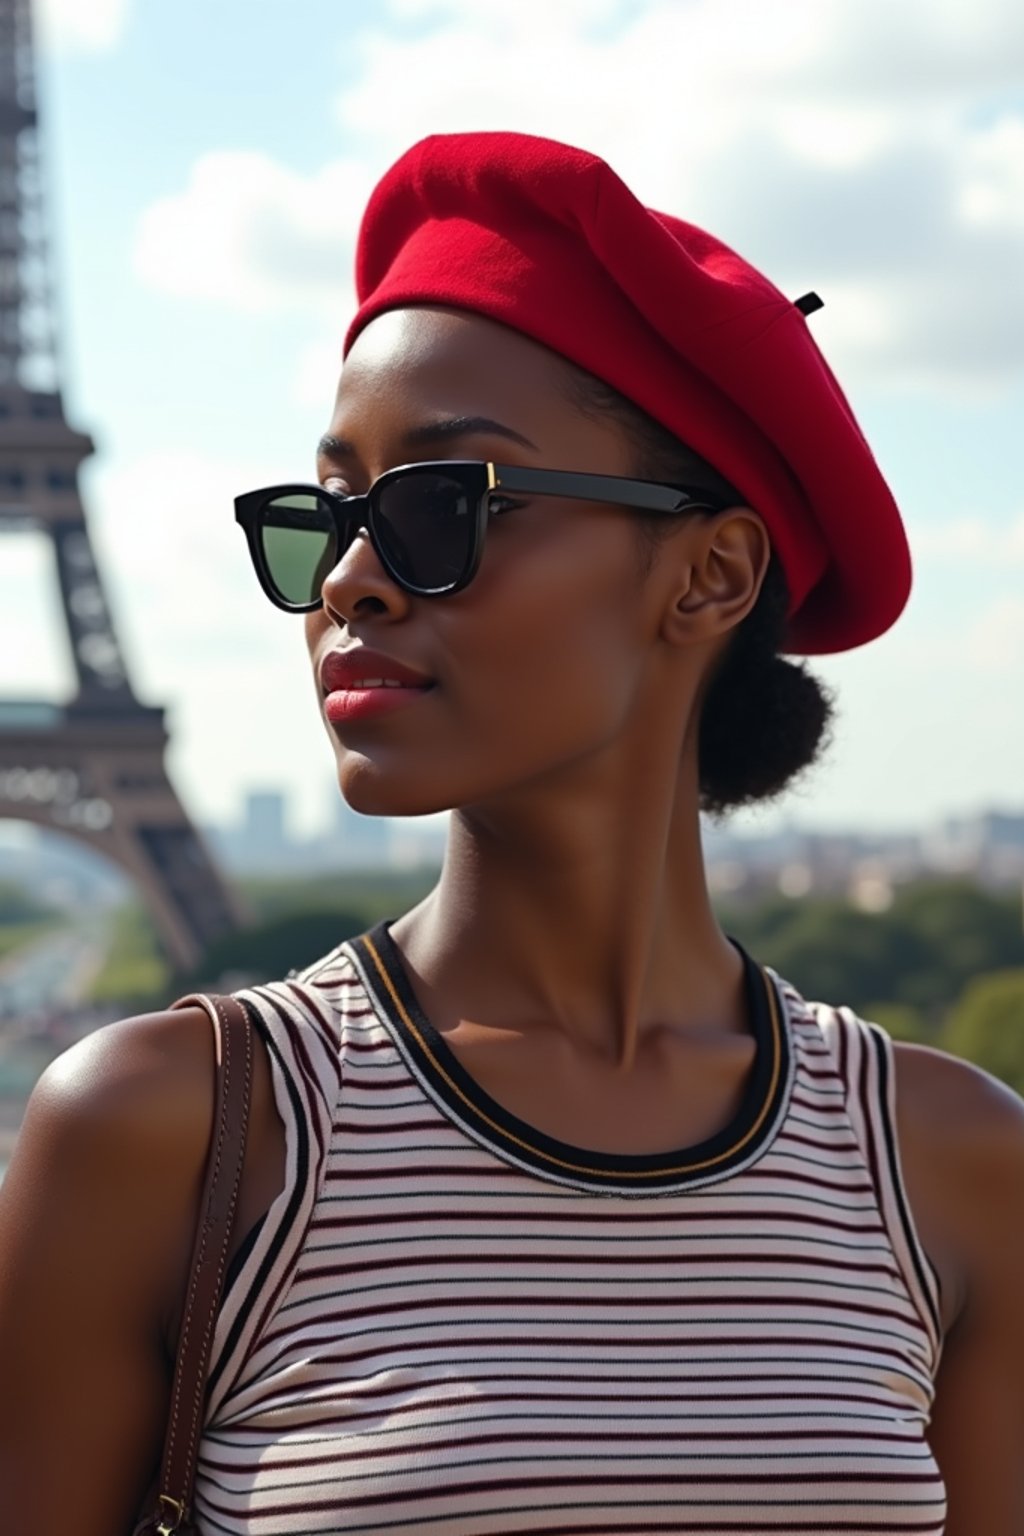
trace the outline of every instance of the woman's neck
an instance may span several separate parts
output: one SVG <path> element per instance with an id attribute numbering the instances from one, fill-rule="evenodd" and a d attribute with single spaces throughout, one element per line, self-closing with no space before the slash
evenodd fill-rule
<path id="1" fill-rule="evenodd" d="M 635 783 L 619 814 L 610 814 L 607 784 L 588 801 L 586 793 L 532 796 L 511 808 L 453 812 L 443 872 L 434 891 L 391 928 L 426 1012 L 442 1030 L 466 1020 L 499 1026 L 539 1019 L 562 1030 L 571 1044 L 627 1071 L 650 1028 L 717 1028 L 730 1033 L 745 1031 L 741 960 L 716 923 L 707 892 L 701 847 L 695 769 L 691 794 L 659 794 Z"/>

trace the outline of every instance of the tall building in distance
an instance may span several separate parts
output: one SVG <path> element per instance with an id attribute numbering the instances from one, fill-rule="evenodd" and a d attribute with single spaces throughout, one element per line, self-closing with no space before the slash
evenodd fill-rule
<path id="1" fill-rule="evenodd" d="M 240 876 L 314 877 L 336 871 L 385 869 L 395 866 L 395 823 L 388 818 L 363 815 L 351 809 L 332 785 L 321 825 L 309 836 L 296 836 L 291 829 L 288 797 L 284 791 L 267 786 L 246 791 L 240 817 L 230 824 L 206 829 L 228 869 Z M 424 844 L 424 861 L 429 863 L 438 843 Z"/>
<path id="2" fill-rule="evenodd" d="M 254 862 L 266 863 L 268 868 L 280 862 L 287 852 L 289 840 L 286 823 L 286 796 L 279 790 L 257 790 L 246 794 L 242 835 Z"/>
<path id="3" fill-rule="evenodd" d="M 363 815 L 350 808 L 338 791 L 334 790 L 337 800 L 330 842 L 338 861 L 338 868 L 387 868 L 391 862 L 392 824 L 388 818 Z"/>

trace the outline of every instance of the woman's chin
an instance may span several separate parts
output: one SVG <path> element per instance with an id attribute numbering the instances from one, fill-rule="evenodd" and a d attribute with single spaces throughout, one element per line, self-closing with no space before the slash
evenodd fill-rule
<path id="1" fill-rule="evenodd" d="M 451 799 L 431 792 L 431 786 L 424 783 L 422 777 L 406 777 L 382 771 L 379 765 L 364 758 L 353 760 L 351 753 L 338 766 L 338 786 L 344 800 L 353 811 L 364 815 L 382 817 L 408 817 L 428 815 L 451 810 Z"/>

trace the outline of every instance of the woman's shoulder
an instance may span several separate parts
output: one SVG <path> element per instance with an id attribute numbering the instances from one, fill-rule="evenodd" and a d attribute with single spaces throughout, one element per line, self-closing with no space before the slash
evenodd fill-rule
<path id="1" fill-rule="evenodd" d="M 197 1211 L 196 1202 L 213 1126 L 215 1051 L 212 1024 L 203 1006 L 195 1005 L 132 1016 L 98 1028 L 61 1054 L 45 1069 L 31 1095 L 4 1188 L 9 1197 L 44 1190 L 54 1215 L 83 1203 L 92 1211 L 97 1241 L 123 1243 L 122 1260 L 138 1244 L 149 1243 L 155 1266 L 139 1260 L 138 1269 L 166 1275 L 168 1316 L 173 1313 L 186 1275 Z M 262 1185 L 273 1186 L 279 1138 L 268 1063 L 257 1037 L 253 1054 L 252 1101 L 244 1183 L 261 1204 Z M 52 1235 L 59 1248 L 60 1233 L 56 1226 Z"/>
<path id="2" fill-rule="evenodd" d="M 1000 1292 L 1009 1284 L 1024 1284 L 1024 1116 L 1024 1101 L 1003 1083 L 972 1063 L 925 1045 L 893 1041 L 897 1134 L 908 1192 L 922 1234 L 944 1277 L 947 1326 L 963 1315 L 968 1302 L 988 1294 L 993 1283 Z"/>
<path id="3" fill-rule="evenodd" d="M 975 1064 L 928 1045 L 894 1041 L 892 1047 L 897 1089 L 896 1099 L 902 1139 L 912 1140 L 940 1173 L 950 1195 L 955 1189 L 998 1198 L 999 1193 L 1016 1190 L 1018 1222 L 1024 1213 L 1024 1100 L 1008 1086 Z"/>
<path id="4" fill-rule="evenodd" d="M 73 1045 L 46 1068 L 30 1097 L 0 1196 L 0 1237 L 16 1246 L 24 1286 L 42 1285 L 42 1274 L 52 1269 L 79 1276 L 87 1290 L 89 1276 L 105 1273 L 121 1314 L 173 1342 L 166 1329 L 186 1276 L 199 1186 L 212 1124 L 214 1053 L 210 1022 L 201 1008 L 147 1014 L 104 1026 Z"/>
<path id="5" fill-rule="evenodd" d="M 181 1166 L 186 1177 L 203 1163 L 209 1138 L 213 1105 L 214 1043 L 210 1019 L 199 1004 L 129 1017 L 98 1028 L 67 1049 L 44 1070 L 29 1100 L 23 1132 L 79 1142 L 92 1158 L 114 1162 L 129 1149 L 136 1160 L 151 1155 L 161 1161 L 173 1151 L 172 1165 Z"/>
<path id="6" fill-rule="evenodd" d="M 1024 1134 L 1024 1099 L 999 1079 L 973 1063 L 943 1050 L 924 1044 L 893 1040 L 892 1048 L 901 1097 L 923 1126 L 942 1131 L 947 1137 L 959 1128 L 960 1134 L 971 1141 Z"/>

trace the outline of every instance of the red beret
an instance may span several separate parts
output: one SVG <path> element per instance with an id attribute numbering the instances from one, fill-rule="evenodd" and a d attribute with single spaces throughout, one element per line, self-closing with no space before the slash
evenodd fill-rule
<path id="1" fill-rule="evenodd" d="M 787 649 L 805 654 L 841 651 L 869 641 L 895 622 L 911 589 L 909 552 L 897 507 L 841 390 L 812 338 L 801 310 L 723 242 L 680 219 L 645 208 L 604 161 L 580 150 L 541 138 L 504 132 L 431 135 L 406 152 L 376 185 L 362 220 L 356 258 L 358 310 L 346 336 L 345 353 L 364 326 L 382 311 L 418 304 L 438 304 L 478 312 L 529 336 L 603 380 L 647 412 L 716 468 L 763 518 L 787 576 L 792 599 Z"/>

